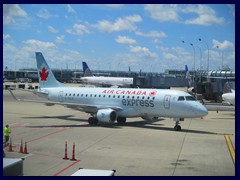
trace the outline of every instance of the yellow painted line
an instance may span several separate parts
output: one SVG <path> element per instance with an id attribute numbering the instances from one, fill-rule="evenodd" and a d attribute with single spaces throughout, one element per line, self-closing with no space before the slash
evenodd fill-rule
<path id="1" fill-rule="evenodd" d="M 234 164 L 235 166 L 235 151 L 232 144 L 230 137 L 227 135 L 225 135 L 225 137 L 230 153 Z"/>

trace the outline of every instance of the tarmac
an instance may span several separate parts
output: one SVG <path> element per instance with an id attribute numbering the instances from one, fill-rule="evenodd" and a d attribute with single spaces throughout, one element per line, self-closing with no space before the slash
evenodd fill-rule
<path id="1" fill-rule="evenodd" d="M 181 122 L 182 131 L 174 131 L 174 121 L 169 118 L 162 118 L 152 121 L 147 121 L 140 118 L 128 118 L 125 125 L 120 125 L 116 123 L 114 125 L 104 124 L 93 126 L 88 125 L 87 119 L 90 115 L 82 112 L 70 109 L 60 105 L 48 106 L 38 103 L 18 102 L 13 99 L 9 91 L 3 89 L 3 125 L 9 124 L 11 131 L 11 135 L 13 152 L 8 152 L 8 147 L 5 148 L 6 158 L 24 158 L 23 167 L 23 176 L 70 176 L 80 168 L 109 170 L 113 169 L 116 170 L 115 176 L 235 176 L 235 109 L 231 111 L 222 111 L 225 109 L 211 111 L 203 118 L 186 119 Z M 31 93 L 15 90 L 16 97 L 28 99 L 41 99 Z M 19 153 L 22 140 L 24 149 L 27 142 L 27 150 L 28 154 Z M 65 144 L 67 141 L 67 156 L 69 160 L 65 160 Z M 71 160 L 73 157 L 73 144 L 75 143 L 75 160 Z"/>

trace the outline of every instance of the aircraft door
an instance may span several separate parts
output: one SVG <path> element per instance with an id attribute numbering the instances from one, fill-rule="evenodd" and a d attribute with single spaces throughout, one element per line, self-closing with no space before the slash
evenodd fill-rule
<path id="1" fill-rule="evenodd" d="M 59 102 L 63 102 L 63 96 L 64 92 L 62 91 L 60 91 L 58 97 Z"/>
<path id="2" fill-rule="evenodd" d="M 170 109 L 170 102 L 171 96 L 170 95 L 166 95 L 164 98 L 164 108 L 166 109 Z"/>

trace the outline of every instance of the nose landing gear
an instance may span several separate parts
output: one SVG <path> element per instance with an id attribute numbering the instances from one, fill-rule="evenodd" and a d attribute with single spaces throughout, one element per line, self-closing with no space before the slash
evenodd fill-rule
<path id="1" fill-rule="evenodd" d="M 175 123 L 174 130 L 176 131 L 180 131 L 181 130 L 181 126 L 179 124 L 181 123 L 179 121 L 183 118 L 174 118 Z"/>

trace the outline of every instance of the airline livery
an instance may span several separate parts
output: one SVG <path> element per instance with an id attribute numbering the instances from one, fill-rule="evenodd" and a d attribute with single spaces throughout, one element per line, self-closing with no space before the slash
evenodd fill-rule
<path id="1" fill-rule="evenodd" d="M 207 109 L 192 96 L 184 91 L 160 89 L 144 89 L 122 88 L 102 88 L 94 87 L 96 88 L 82 87 L 67 87 L 56 80 L 51 70 L 47 64 L 41 52 L 36 52 L 37 68 L 38 69 L 39 83 L 40 88 L 36 91 L 33 92 L 48 100 L 42 101 L 17 99 L 14 95 L 10 89 L 10 91 L 14 98 L 19 101 L 43 103 L 47 105 L 56 105 L 54 104 L 62 105 L 81 111 L 92 114 L 88 121 L 90 125 L 97 125 L 99 122 L 112 123 L 116 121 L 119 123 L 126 123 L 126 118 L 137 117 L 141 117 L 144 119 L 151 119 L 159 117 L 171 117 L 175 122 L 174 130 L 181 130 L 181 126 L 179 124 L 180 119 L 200 117 L 206 116 L 208 113 Z"/>
<path id="2" fill-rule="evenodd" d="M 85 83 L 97 85 L 103 86 L 107 86 L 124 87 L 130 87 L 133 83 L 133 78 L 123 77 L 104 77 L 102 76 L 98 77 L 93 75 L 91 71 L 86 62 L 82 62 L 83 69 L 84 75 L 84 77 L 81 77 L 80 80 Z"/>

